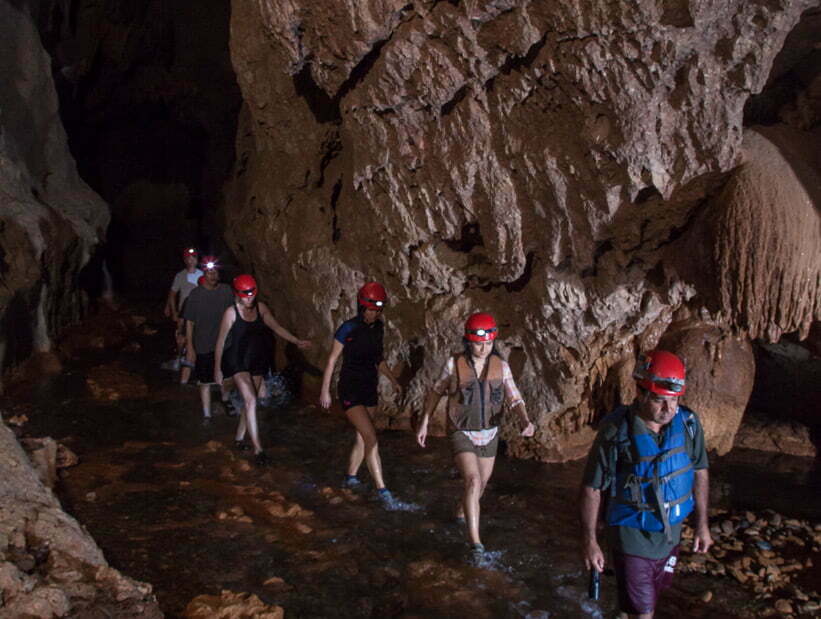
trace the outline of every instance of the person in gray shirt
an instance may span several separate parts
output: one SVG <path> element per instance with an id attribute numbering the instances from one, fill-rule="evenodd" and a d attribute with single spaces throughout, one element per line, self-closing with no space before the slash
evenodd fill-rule
<path id="1" fill-rule="evenodd" d="M 185 342 L 185 325 L 181 315 L 187 297 L 197 286 L 198 278 L 204 274 L 197 268 L 198 252 L 194 247 L 187 247 L 183 252 L 184 269 L 178 272 L 175 276 L 168 294 L 164 311 L 165 316 L 171 318 L 175 324 L 175 344 L 178 358 L 184 354 Z M 191 366 L 184 360 L 180 378 L 180 384 L 186 384 L 190 378 Z"/>
<path id="2" fill-rule="evenodd" d="M 186 337 L 189 359 L 194 361 L 194 376 L 198 380 L 204 423 L 211 422 L 211 385 L 215 384 L 214 367 L 215 349 L 221 321 L 224 311 L 233 304 L 233 294 L 229 286 L 219 282 L 219 275 L 215 258 L 210 256 L 203 257 L 204 280 L 203 285 L 195 288 L 189 295 L 183 311 L 183 317 L 186 322 Z"/>

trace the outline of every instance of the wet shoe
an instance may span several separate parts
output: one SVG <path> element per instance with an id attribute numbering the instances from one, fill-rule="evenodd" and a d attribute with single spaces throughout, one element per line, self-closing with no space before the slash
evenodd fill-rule
<path id="1" fill-rule="evenodd" d="M 396 508 L 397 502 L 391 493 L 387 488 L 382 488 L 377 491 L 379 501 L 381 502 L 383 508 L 387 510 L 393 510 Z"/>
<path id="2" fill-rule="evenodd" d="M 265 452 L 261 452 L 255 455 L 254 460 L 255 464 L 260 467 L 264 467 L 269 466 L 271 462 Z"/>
<path id="3" fill-rule="evenodd" d="M 481 543 L 474 543 L 470 545 L 470 555 L 473 561 L 478 563 L 484 558 L 485 554 L 485 546 Z"/>
<path id="4" fill-rule="evenodd" d="M 201 423 L 204 428 L 207 428 L 211 426 L 212 421 L 212 417 L 210 416 L 204 416 L 202 419 Z"/>
<path id="5" fill-rule="evenodd" d="M 251 450 L 251 446 L 247 443 L 243 441 L 239 440 L 234 440 L 234 449 L 238 451 L 242 451 L 243 452 Z"/>
<path id="6" fill-rule="evenodd" d="M 364 484 L 354 475 L 346 475 L 342 483 L 342 488 L 355 489 L 361 489 Z"/>

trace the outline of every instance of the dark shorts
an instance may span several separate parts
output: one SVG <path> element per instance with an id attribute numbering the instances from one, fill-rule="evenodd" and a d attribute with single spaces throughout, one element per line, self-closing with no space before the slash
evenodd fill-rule
<path id="1" fill-rule="evenodd" d="M 200 353 L 197 354 L 194 370 L 194 378 L 201 384 L 210 384 L 215 383 L 214 376 L 215 352 L 202 354 Z"/>
<path id="2" fill-rule="evenodd" d="M 344 411 L 357 406 L 372 407 L 376 407 L 378 403 L 378 381 L 343 381 L 341 378 L 338 387 L 338 395 Z"/>
<path id="3" fill-rule="evenodd" d="M 456 431 L 450 434 L 451 445 L 454 455 L 466 452 L 473 453 L 480 458 L 491 458 L 497 455 L 499 440 L 499 432 L 497 431 L 496 435 L 488 444 L 480 446 L 474 445 L 472 441 L 461 431 Z"/>
<path id="4" fill-rule="evenodd" d="M 616 574 L 619 604 L 619 609 L 623 612 L 630 614 L 640 614 L 654 612 L 660 593 L 671 584 L 679 550 L 679 546 L 675 546 L 666 558 L 658 559 L 650 559 L 613 551 L 614 569 Z"/>

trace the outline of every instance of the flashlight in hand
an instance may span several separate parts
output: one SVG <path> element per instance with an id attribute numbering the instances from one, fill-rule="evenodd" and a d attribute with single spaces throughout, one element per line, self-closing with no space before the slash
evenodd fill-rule
<path id="1" fill-rule="evenodd" d="M 593 567 L 590 571 L 588 593 L 590 600 L 599 600 L 600 596 L 600 572 Z"/>

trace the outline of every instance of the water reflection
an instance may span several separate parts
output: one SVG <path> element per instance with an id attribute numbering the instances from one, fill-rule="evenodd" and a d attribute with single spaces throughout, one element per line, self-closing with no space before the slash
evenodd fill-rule
<path id="1" fill-rule="evenodd" d="M 115 567 L 154 586 L 165 612 L 176 617 L 193 597 L 226 589 L 256 593 L 265 603 L 282 605 L 290 617 L 605 617 L 614 608 L 613 576 L 603 578 L 601 602 L 587 600 L 587 578 L 577 559 L 576 493 L 583 463 L 551 465 L 500 458 L 482 505 L 482 534 L 488 550 L 477 558 L 469 553 L 462 524 L 453 517 L 462 490 L 445 439 L 432 439 L 428 450 L 419 450 L 409 433 L 385 432 L 380 437 L 386 480 L 398 500 L 395 511 L 382 510 L 369 483 L 359 492 L 340 487 L 351 439 L 349 427 L 342 419 L 305 405 L 262 413 L 263 440 L 274 463 L 268 471 L 254 468 L 246 454 L 232 450 L 233 419 L 218 417 L 210 428 L 199 427 L 197 390 L 177 386 L 158 368 L 162 359 L 149 353 L 122 355 L 121 366 L 144 375 L 151 391 L 146 398 L 105 403 L 90 400 L 79 367 L 50 381 L 14 406 L 29 407 L 29 434 L 52 436 L 67 443 L 81 458 L 81 465 L 69 470 L 58 491 L 65 505 L 90 531 Z M 713 462 L 714 504 L 721 506 L 759 509 L 767 506 L 788 515 L 821 519 L 821 489 L 815 464 L 800 458 L 770 460 L 762 465 L 762 454 L 739 452 Z M 751 595 L 729 578 L 721 584 L 723 595 L 709 606 L 699 601 L 703 592 L 717 585 L 708 577 L 680 574 L 656 617 L 743 617 Z M 89 367 L 114 361 L 115 353 L 100 353 L 81 362 Z"/>

